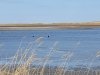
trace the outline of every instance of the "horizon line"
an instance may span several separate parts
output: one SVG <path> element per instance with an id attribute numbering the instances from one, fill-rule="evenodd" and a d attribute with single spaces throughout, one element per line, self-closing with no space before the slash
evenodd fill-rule
<path id="1" fill-rule="evenodd" d="M 54 29 L 74 29 L 87 28 L 98 28 L 99 27 L 100 29 L 100 22 L 98 21 L 94 21 L 96 22 L 88 22 L 74 23 L 35 23 L 25 24 L 27 23 L 21 24 L 0 24 L 0 30 L 46 30 L 51 29 L 49 30 Z"/>

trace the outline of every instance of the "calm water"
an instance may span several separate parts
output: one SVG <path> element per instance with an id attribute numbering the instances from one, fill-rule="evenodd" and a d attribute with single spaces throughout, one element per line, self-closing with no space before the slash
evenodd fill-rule
<path id="1" fill-rule="evenodd" d="M 25 50 L 25 49 L 29 44 L 31 42 L 35 41 L 37 38 L 42 37 L 43 39 L 43 43 L 39 46 L 33 45 L 33 47 L 31 47 L 36 49 L 35 52 L 37 56 L 40 60 L 49 53 L 55 42 L 58 42 L 57 47 L 57 51 L 53 52 L 49 59 L 48 64 L 55 65 L 59 65 L 59 64 L 64 62 L 66 60 L 62 58 L 66 53 L 71 52 L 73 53 L 73 56 L 69 59 L 68 63 L 70 66 L 83 65 L 88 65 L 92 62 L 93 62 L 92 66 L 99 66 L 100 62 L 100 58 L 98 57 L 97 59 L 96 54 L 99 50 L 100 52 L 100 30 L 99 28 L 96 28 L 92 29 L 80 29 L 74 30 L 76 29 L 60 30 L 40 30 L 18 31 L 0 31 L 0 57 L 1 63 L 3 63 L 10 60 L 10 58 L 14 56 L 20 45 L 20 50 L 21 49 Z M 20 44 L 20 42 L 21 43 L 21 47 Z M 35 62 L 34 64 L 36 64 Z"/>

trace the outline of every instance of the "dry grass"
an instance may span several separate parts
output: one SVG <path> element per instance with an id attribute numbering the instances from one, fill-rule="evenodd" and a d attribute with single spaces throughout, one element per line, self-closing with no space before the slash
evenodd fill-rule
<path id="1" fill-rule="evenodd" d="M 96 28 L 100 27 L 100 22 L 87 22 L 85 23 L 49 23 L 45 24 L 47 23 L 43 23 L 29 24 L 0 24 L 0 30 L 30 30 L 41 29 L 45 30 L 46 29 L 70 29 L 68 28 L 72 29 L 83 28 L 95 28 L 96 26 Z"/>
<path id="2" fill-rule="evenodd" d="M 87 67 L 86 70 L 82 70 L 80 69 L 76 70 L 76 69 L 69 70 L 68 67 L 68 63 L 70 60 L 74 55 L 75 54 L 71 52 L 67 52 L 63 55 L 62 56 L 61 58 L 65 61 L 63 62 L 58 66 L 54 67 L 49 66 L 51 65 L 47 66 L 47 65 L 49 61 L 49 60 L 53 54 L 57 51 L 57 48 L 58 42 L 55 42 L 50 50 L 45 57 L 41 60 L 43 61 L 39 60 L 39 59 L 36 54 L 35 52 L 40 45 L 42 45 L 43 41 L 43 39 L 45 38 L 41 37 L 39 38 L 34 41 L 29 43 L 26 49 L 23 51 L 21 48 L 22 40 L 21 42 L 17 52 L 15 55 L 15 56 L 12 57 L 12 61 L 9 63 L 11 64 L 7 63 L 3 65 L 1 65 L 0 70 L 0 75 L 100 75 L 100 70 L 93 70 L 90 68 L 95 58 L 93 58 L 90 64 L 91 65 Z M 33 61 L 34 62 L 37 61 L 42 61 L 36 64 L 40 65 L 38 64 L 43 63 L 42 65 L 38 66 L 33 65 Z M 100 52 L 97 52 L 96 58 L 97 57 L 99 57 L 100 56 Z M 34 46 L 36 47 L 33 47 Z"/>

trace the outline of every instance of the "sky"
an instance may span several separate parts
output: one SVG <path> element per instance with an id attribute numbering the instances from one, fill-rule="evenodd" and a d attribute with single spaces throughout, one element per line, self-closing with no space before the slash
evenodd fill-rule
<path id="1" fill-rule="evenodd" d="M 100 21 L 100 0 L 0 0 L 0 23 L 50 23 L 65 22 L 63 23 L 70 22 L 85 22 Z"/>

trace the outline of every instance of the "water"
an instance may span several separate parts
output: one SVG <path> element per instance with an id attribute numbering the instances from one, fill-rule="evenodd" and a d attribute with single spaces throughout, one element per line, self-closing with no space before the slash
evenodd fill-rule
<path id="1" fill-rule="evenodd" d="M 100 52 L 100 30 L 99 28 L 95 28 L 93 29 L 74 29 L 58 30 L 30 30 L 14 31 L 0 31 L 0 63 L 3 63 L 9 61 L 11 57 L 13 57 L 17 51 L 19 47 L 19 45 L 21 49 L 25 50 L 29 43 L 35 41 L 37 38 L 42 37 L 43 37 L 43 43 L 39 46 L 37 48 L 35 44 L 33 47 L 34 48 L 36 48 L 35 52 L 38 58 L 38 59 L 42 60 L 50 51 L 53 46 L 54 43 L 57 42 L 58 42 L 57 46 L 57 50 L 51 54 L 48 64 L 53 65 L 58 65 L 66 61 L 65 60 L 64 58 L 63 60 L 63 56 L 69 52 L 69 53 L 73 53 L 73 54 L 72 58 L 71 56 L 67 64 L 70 66 L 74 66 L 87 65 L 89 66 L 91 63 L 92 61 L 92 66 L 100 66 L 100 60 L 99 56 L 97 59 L 96 54 L 99 50 Z M 33 63 L 35 64 L 38 62 Z M 20 44 L 20 42 L 21 43 L 21 47 Z"/>

